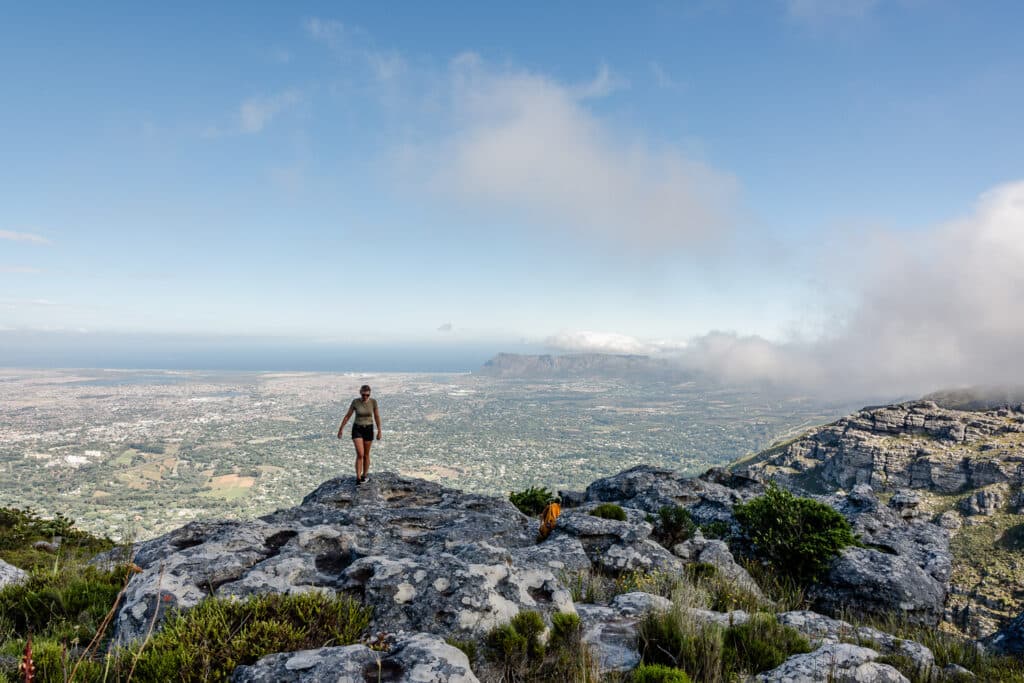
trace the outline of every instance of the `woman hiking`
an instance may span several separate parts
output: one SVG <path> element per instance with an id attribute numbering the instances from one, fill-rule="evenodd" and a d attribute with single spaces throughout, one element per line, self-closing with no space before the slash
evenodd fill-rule
<path id="1" fill-rule="evenodd" d="M 360 389 L 360 397 L 353 400 L 339 427 L 338 438 L 342 439 L 344 427 L 351 417 L 355 414 L 351 435 L 356 453 L 355 468 L 357 485 L 368 481 L 368 473 L 370 465 L 370 452 L 372 443 L 374 439 L 374 423 L 376 423 L 378 440 L 382 438 L 382 431 L 381 420 L 376 400 L 370 397 L 371 389 L 369 385 L 363 385 Z"/>

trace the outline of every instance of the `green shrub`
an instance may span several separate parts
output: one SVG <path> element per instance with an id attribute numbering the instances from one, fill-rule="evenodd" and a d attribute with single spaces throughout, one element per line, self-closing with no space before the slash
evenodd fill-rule
<path id="1" fill-rule="evenodd" d="M 803 585 L 814 582 L 827 571 L 833 559 L 843 547 L 856 544 L 849 522 L 839 513 L 827 505 L 807 498 L 798 497 L 771 482 L 765 494 L 746 503 L 735 506 L 734 514 L 744 533 L 753 544 L 755 555 L 771 564 L 776 573 L 787 575 Z"/>
<path id="2" fill-rule="evenodd" d="M 59 513 L 51 519 L 42 518 L 31 508 L 0 507 L 0 559 L 28 571 L 47 569 L 52 570 L 70 562 L 84 562 L 95 555 L 113 547 L 114 543 L 109 539 L 98 537 L 75 527 L 74 521 Z M 62 539 L 59 552 L 56 556 L 48 552 L 34 549 L 31 545 L 37 541 L 49 541 L 58 536 Z"/>
<path id="3" fill-rule="evenodd" d="M 705 537 L 710 539 L 729 540 L 733 534 L 732 526 L 727 522 L 723 520 L 713 520 L 715 521 L 700 525 L 700 529 Z"/>
<path id="4" fill-rule="evenodd" d="M 262 656 L 277 652 L 354 644 L 368 627 L 372 610 L 347 597 L 310 593 L 291 595 L 271 593 L 245 600 L 209 598 L 186 612 L 173 614 L 141 650 L 128 650 L 119 658 L 118 672 L 123 675 L 131 666 L 131 660 L 138 654 L 134 680 L 227 681 L 236 666 L 253 663 Z"/>
<path id="5" fill-rule="evenodd" d="M 33 571 L 26 582 L 7 586 L 0 590 L 0 613 L 13 638 L 24 638 L 30 632 L 39 636 L 88 643 L 111 608 L 125 581 L 125 568 L 119 568 L 112 571 L 102 571 L 89 566 L 58 572 Z"/>
<path id="6" fill-rule="evenodd" d="M 724 644 L 725 660 L 734 663 L 738 671 L 749 673 L 758 673 L 772 669 L 780 665 L 791 655 L 810 652 L 811 648 L 807 639 L 793 628 L 780 624 L 772 614 L 752 614 L 746 623 L 731 626 L 724 631 Z"/>
<path id="7" fill-rule="evenodd" d="M 507 624 L 492 629 L 484 638 L 484 659 L 498 669 L 497 674 L 503 681 L 538 683 L 552 681 L 577 682 L 582 683 L 596 680 L 596 665 L 590 650 L 582 641 L 582 622 L 576 614 L 555 613 L 551 615 L 551 630 L 546 644 L 542 641 L 545 625 L 540 613 L 529 611 L 519 613 Z"/>
<path id="8" fill-rule="evenodd" d="M 721 679 L 723 645 L 722 628 L 713 623 L 697 623 L 691 622 L 675 611 L 648 613 L 640 623 L 638 631 L 638 643 L 643 664 L 655 664 L 682 669 L 693 679 L 698 681 L 715 682 Z"/>
<path id="9" fill-rule="evenodd" d="M 600 518 L 621 521 L 626 521 L 627 517 L 625 510 L 619 505 L 612 503 L 602 503 L 589 512 L 591 515 Z"/>
<path id="10" fill-rule="evenodd" d="M 468 659 L 471 665 L 474 663 L 478 655 L 478 649 L 477 642 L 473 640 L 460 640 L 452 638 L 446 638 L 446 642 L 450 645 L 462 651 Z"/>
<path id="11" fill-rule="evenodd" d="M 655 664 L 682 669 L 694 680 L 716 683 L 730 681 L 774 668 L 791 655 L 811 651 L 808 641 L 794 629 L 779 624 L 772 614 L 761 613 L 753 615 L 748 622 L 724 628 L 713 623 L 702 623 L 688 618 L 685 613 L 671 611 L 660 613 L 650 613 L 641 621 L 639 629 L 639 642 L 642 661 L 646 664 Z"/>
<path id="12" fill-rule="evenodd" d="M 546 506 L 554 500 L 554 495 L 544 487 L 531 487 L 525 490 L 511 493 L 509 499 L 519 510 L 528 516 L 536 516 L 541 514 Z"/>
<path id="13" fill-rule="evenodd" d="M 641 664 L 631 672 L 630 683 L 691 683 L 691 679 L 683 670 L 658 664 Z"/>
<path id="14" fill-rule="evenodd" d="M 686 508 L 679 506 L 665 506 L 659 509 L 658 516 L 651 519 L 654 527 L 652 537 L 665 547 L 670 549 L 675 545 L 683 542 L 692 537 L 697 528 L 690 513 Z"/>

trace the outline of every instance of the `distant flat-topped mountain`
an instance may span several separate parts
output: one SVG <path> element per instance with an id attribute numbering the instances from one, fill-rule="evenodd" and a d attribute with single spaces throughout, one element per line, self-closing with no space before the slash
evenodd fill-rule
<path id="1" fill-rule="evenodd" d="M 976 387 L 970 388 L 938 391 L 924 397 L 923 400 L 932 401 L 942 408 L 965 411 L 984 411 L 1024 404 L 1024 387 Z"/>
<path id="2" fill-rule="evenodd" d="M 868 486 L 910 518 L 933 521 L 952 531 L 953 572 L 945 619 L 973 636 L 986 636 L 1024 608 L 1024 486 L 1024 407 L 1010 391 L 940 391 L 926 400 L 868 408 L 775 445 L 732 466 L 733 471 L 760 479 L 773 479 L 791 488 L 822 494 Z M 978 407 L 973 410 L 957 410 L 939 404 Z"/>
<path id="3" fill-rule="evenodd" d="M 665 361 L 653 359 L 645 355 L 593 353 L 550 354 L 530 355 L 507 353 L 500 353 L 482 366 L 480 374 L 510 378 L 530 378 L 608 377 L 644 379 L 656 378 L 666 380 L 681 377 L 683 373 L 679 368 Z"/>

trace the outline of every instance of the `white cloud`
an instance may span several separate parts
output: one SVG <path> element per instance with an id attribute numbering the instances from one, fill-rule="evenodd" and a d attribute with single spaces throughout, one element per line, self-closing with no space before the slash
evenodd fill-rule
<path id="1" fill-rule="evenodd" d="M 476 54 L 466 53 L 453 60 L 450 77 L 453 134 L 439 143 L 410 149 L 404 158 L 414 172 L 430 176 L 434 188 L 467 203 L 520 216 L 536 226 L 573 230 L 640 250 L 690 243 L 714 236 L 728 228 L 735 183 L 731 177 L 683 154 L 672 144 L 651 145 L 638 136 L 621 133 L 590 111 L 581 98 L 607 91 L 613 77 L 601 74 L 582 91 L 528 71 L 490 70 Z"/>
<path id="2" fill-rule="evenodd" d="M 597 73 L 591 81 L 575 87 L 571 91 L 576 98 L 583 99 L 603 98 L 618 90 L 628 87 L 628 81 L 621 77 L 612 73 L 607 64 L 601 64 Z"/>
<path id="3" fill-rule="evenodd" d="M 406 72 L 408 66 L 404 58 L 399 52 L 392 50 L 381 50 L 376 47 L 368 34 L 362 29 L 335 20 L 316 18 L 310 18 L 304 22 L 304 27 L 308 35 L 315 40 L 322 43 L 332 50 L 337 56 L 345 60 L 354 60 L 365 63 L 376 80 L 383 83 L 394 80 Z"/>
<path id="4" fill-rule="evenodd" d="M 438 332 L 448 333 L 454 330 L 452 322 L 447 322 L 440 325 L 437 329 Z"/>
<path id="5" fill-rule="evenodd" d="M 250 134 L 260 132 L 276 117 L 283 112 L 299 103 L 301 99 L 300 94 L 293 90 L 270 96 L 249 98 L 240 105 L 238 115 L 238 130 L 242 133 Z"/>
<path id="6" fill-rule="evenodd" d="M 43 245 L 48 245 L 53 243 L 48 238 L 32 233 L 10 231 L 6 230 L 0 230 L 0 239 L 4 240 L 26 242 Z"/>
<path id="7" fill-rule="evenodd" d="M 728 332 L 712 332 L 681 343 L 646 341 L 620 334 L 588 332 L 562 333 L 548 340 L 551 348 L 657 354 L 675 359 L 680 365 L 733 382 L 764 382 L 821 391 L 834 397 L 878 395 L 907 396 L 955 386 L 1024 384 L 1024 314 L 1024 185 L 1023 181 L 1000 186 L 983 195 L 971 216 L 916 234 L 883 235 L 863 245 L 860 252 L 822 253 L 821 261 L 851 269 L 863 264 L 856 273 L 860 283 L 851 308 L 819 339 L 779 342 Z"/>

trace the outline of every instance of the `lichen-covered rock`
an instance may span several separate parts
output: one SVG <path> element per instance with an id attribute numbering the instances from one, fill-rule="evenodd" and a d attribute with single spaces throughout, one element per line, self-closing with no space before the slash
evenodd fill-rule
<path id="1" fill-rule="evenodd" d="M 850 613 L 883 616 L 895 613 L 903 615 L 909 622 L 930 626 L 936 626 L 944 614 L 945 586 L 904 556 L 890 554 L 867 548 L 849 547 L 844 549 L 832 565 L 825 581 L 812 587 L 809 594 L 817 609 L 828 614 Z"/>
<path id="2" fill-rule="evenodd" d="M 770 671 L 759 674 L 755 679 L 760 682 L 774 683 L 909 683 L 908 679 L 893 667 L 874 662 L 880 655 L 875 650 L 846 643 L 832 643 L 823 646 L 809 653 L 796 655 L 788 659 L 780 666 Z"/>
<path id="3" fill-rule="evenodd" d="M 366 683 L 380 681 L 392 683 L 479 683 L 465 654 L 436 636 L 423 633 L 400 636 L 386 651 L 379 652 L 362 645 L 326 648 L 268 655 L 250 666 L 238 666 L 231 677 L 232 683 Z"/>
<path id="4" fill-rule="evenodd" d="M 965 498 L 961 502 L 960 508 L 963 514 L 971 516 L 990 516 L 996 513 L 1008 503 L 1008 486 L 996 484 L 980 489 Z"/>
<path id="5" fill-rule="evenodd" d="M 643 513 L 635 509 L 626 509 L 628 517 L 626 521 L 621 521 L 601 518 L 591 515 L 584 507 L 564 512 L 559 518 L 553 538 L 567 535 L 578 540 L 587 556 L 596 568 L 613 574 L 635 570 L 677 572 L 681 570 L 682 563 L 666 549 L 649 538 L 653 527 L 643 519 Z"/>
<path id="6" fill-rule="evenodd" d="M 600 673 L 631 671 L 640 663 L 640 654 L 638 650 L 638 624 L 646 613 L 652 611 L 665 611 L 671 608 L 671 602 L 663 597 L 639 592 L 618 595 L 609 606 L 577 604 L 576 609 L 583 626 L 583 642 L 590 646 L 598 661 Z"/>
<path id="7" fill-rule="evenodd" d="M 810 611 L 803 610 L 781 613 L 776 616 L 779 623 L 791 627 L 808 637 L 815 646 L 853 641 L 868 646 L 884 655 L 899 655 L 907 657 L 913 662 L 916 670 L 921 677 L 928 676 L 935 664 L 935 657 L 930 649 L 914 641 L 898 638 L 892 635 L 870 627 L 856 627 L 847 622 L 835 619 Z"/>
<path id="8" fill-rule="evenodd" d="M 19 568 L 0 560 L 0 588 L 10 585 L 20 583 L 24 581 L 28 578 L 28 573 Z"/>
<path id="9" fill-rule="evenodd" d="M 724 541 L 713 539 L 707 539 L 698 531 L 692 538 L 673 547 L 673 553 L 688 563 L 705 563 L 714 566 L 720 575 L 728 579 L 741 588 L 760 598 L 764 597 L 760 588 L 747 571 L 736 562 L 728 546 Z"/>
<path id="10" fill-rule="evenodd" d="M 135 547 L 135 561 L 144 571 L 131 579 L 115 625 L 119 643 L 140 640 L 152 621 L 158 626 L 170 609 L 188 609 L 210 595 L 243 597 L 268 592 L 291 593 L 314 591 L 355 594 L 375 607 L 373 627 L 383 631 L 396 628 L 437 633 L 475 632 L 507 619 L 520 609 L 573 610 L 570 596 L 554 577 L 559 559 L 565 567 L 582 565 L 583 548 L 568 539 L 553 542 L 550 553 L 537 548 L 535 524 L 504 499 L 465 493 L 429 482 L 379 471 L 367 485 L 356 487 L 353 477 L 330 480 L 306 497 L 301 505 L 248 521 L 196 522 Z"/>
<path id="11" fill-rule="evenodd" d="M 655 515 L 662 507 L 679 505 L 687 508 L 697 523 L 706 523 L 714 521 L 731 521 L 733 506 L 763 493 L 763 486 L 752 478 L 718 469 L 713 469 L 698 477 L 688 477 L 674 470 L 643 465 L 639 465 L 612 476 L 600 479 L 587 486 L 586 500 L 592 502 L 615 502 L 625 507 L 635 508 Z"/>

